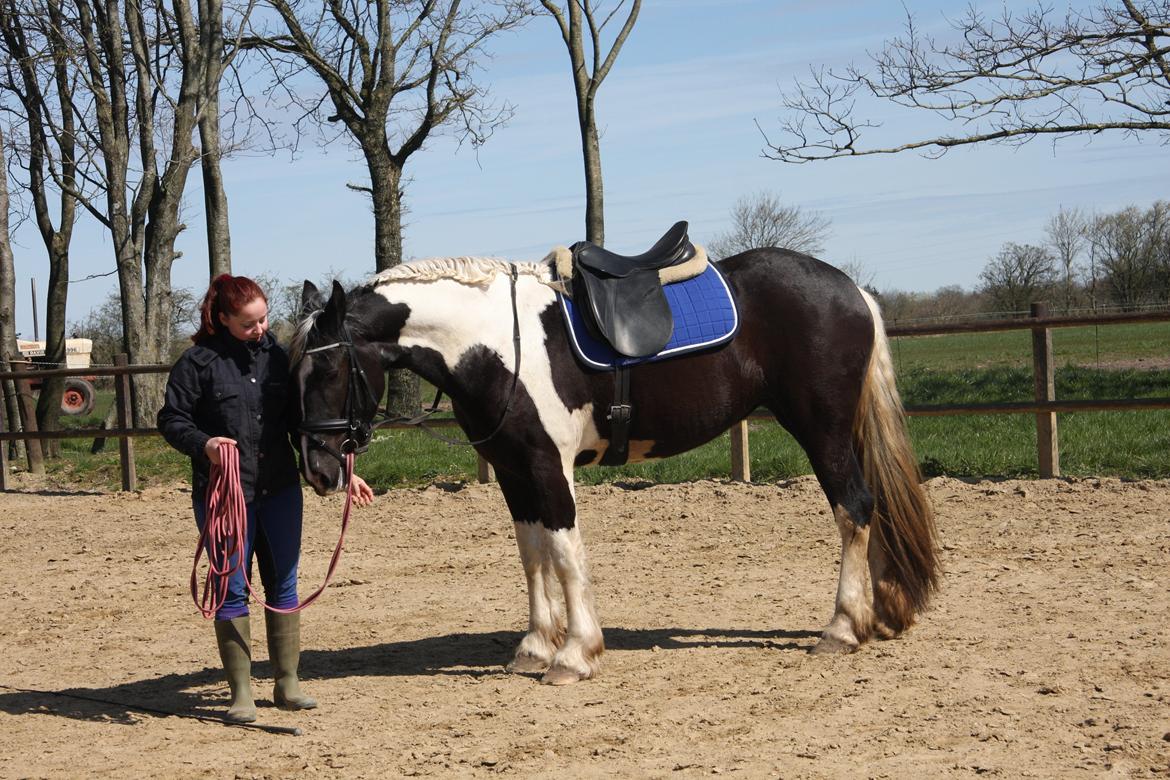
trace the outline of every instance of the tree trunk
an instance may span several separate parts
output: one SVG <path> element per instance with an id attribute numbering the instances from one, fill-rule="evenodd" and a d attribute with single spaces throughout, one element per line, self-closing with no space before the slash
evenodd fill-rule
<path id="1" fill-rule="evenodd" d="M 600 246 L 604 246 L 604 208 L 603 181 L 600 154 L 600 147 L 593 106 L 590 101 L 587 117 L 582 121 L 581 128 L 586 187 L 586 240 Z"/>
<path id="2" fill-rule="evenodd" d="M 402 167 L 390 154 L 382 137 L 364 146 L 371 178 L 371 193 L 375 226 L 375 264 L 378 272 L 400 265 L 402 261 L 402 192 L 401 187 Z M 392 415 L 412 416 L 420 410 L 420 384 L 417 376 L 405 369 L 387 372 L 387 407 Z"/>
<path id="3" fill-rule="evenodd" d="M 224 48 L 223 33 L 223 9 L 221 0 L 199 0 L 199 45 L 202 74 L 200 114 L 198 127 L 201 147 L 200 159 L 202 171 L 209 264 L 209 280 L 232 270 L 227 197 L 221 170 L 220 107 L 219 86 L 223 68 L 221 62 Z"/>
<path id="4" fill-rule="evenodd" d="M 137 358 L 139 363 L 170 363 L 172 345 L 173 295 L 171 281 L 172 266 L 177 256 L 175 246 L 178 235 L 184 228 L 179 219 L 179 212 L 188 174 L 195 161 L 196 152 L 189 140 L 194 129 L 193 114 L 176 120 L 175 147 L 164 174 L 160 179 L 156 195 L 150 202 L 147 236 L 143 257 L 145 269 L 145 338 Z M 143 374 L 135 377 L 135 425 L 151 427 L 164 399 L 166 376 L 162 374 Z"/>
<path id="5" fill-rule="evenodd" d="M 371 179 L 371 194 L 375 227 L 375 267 L 378 272 L 397 266 L 402 262 L 402 193 L 401 188 L 402 168 L 391 156 L 383 138 L 377 138 L 363 146 Z"/>
<path id="6" fill-rule="evenodd" d="M 15 316 L 16 301 L 14 256 L 11 245 L 9 219 L 9 193 L 7 183 L 7 162 L 5 156 L 3 131 L 0 127 L 0 370 L 11 371 L 11 361 L 18 356 L 16 343 Z M 6 379 L 0 386 L 4 399 L 4 407 L 0 413 L 6 415 L 5 429 L 9 431 L 20 430 L 19 413 L 14 382 Z M 14 457 L 20 457 L 13 446 L 10 450 Z M 5 442 L 1 446 L 10 446 Z"/>
<path id="7" fill-rule="evenodd" d="M 51 368 L 63 367 L 66 361 L 65 346 L 66 311 L 68 289 L 69 255 L 61 234 L 57 233 L 49 244 L 49 277 L 46 308 L 45 360 Z M 64 385 L 64 377 L 44 379 L 38 395 L 36 414 L 38 429 L 42 431 L 54 431 L 60 428 L 60 408 Z M 55 458 L 60 452 L 59 440 L 48 440 L 45 454 Z"/>
<path id="8" fill-rule="evenodd" d="M 218 99 L 214 107 L 207 106 L 208 113 L 199 122 L 199 131 L 202 149 L 201 162 L 205 207 L 209 265 L 209 280 L 232 271 L 227 195 L 224 186 L 220 162 L 221 156 L 219 133 Z"/>
<path id="9" fill-rule="evenodd" d="M 611 45 L 608 54 L 602 55 L 601 31 L 624 5 L 626 0 L 619 1 L 612 10 L 607 12 L 580 0 L 568 0 L 563 7 L 555 0 L 541 0 L 541 5 L 552 15 L 558 26 L 569 55 L 575 92 L 586 182 L 586 240 L 599 245 L 604 244 L 604 208 L 600 148 L 595 117 L 596 95 L 638 18 L 642 0 L 632 0 L 627 18 Z M 590 42 L 591 58 L 586 56 L 586 31 Z M 587 63 L 590 58 L 592 62 L 592 72 Z"/>

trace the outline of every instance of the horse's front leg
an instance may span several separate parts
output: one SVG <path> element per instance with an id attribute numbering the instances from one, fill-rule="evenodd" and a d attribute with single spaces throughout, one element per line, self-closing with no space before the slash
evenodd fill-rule
<path id="1" fill-rule="evenodd" d="M 545 533 L 546 550 L 563 589 L 568 623 L 566 639 L 554 656 L 551 666 L 541 679 L 544 684 L 563 685 L 594 677 L 600 670 L 600 657 L 604 650 L 603 635 L 597 618 L 587 569 L 585 552 L 579 529 L 575 523 L 575 510 L 569 527 L 546 524 Z"/>
<path id="2" fill-rule="evenodd" d="M 528 629 L 507 669 L 516 672 L 545 672 L 542 681 L 549 684 L 565 684 L 589 678 L 598 674 L 604 643 L 593 600 L 584 547 L 577 525 L 571 463 L 559 471 L 538 468 L 522 472 L 498 468 L 497 477 L 513 518 L 518 546 L 527 582 L 529 613 Z M 564 598 L 567 626 L 561 620 L 555 590 L 559 582 Z M 558 456 L 550 454 L 548 458 L 538 462 L 543 466 Z"/>
<path id="3" fill-rule="evenodd" d="M 528 630 L 507 667 L 509 672 L 526 673 L 544 672 L 551 666 L 554 655 L 563 642 L 565 631 L 555 596 L 556 576 L 545 548 L 545 529 L 538 522 L 516 520 L 514 524 L 517 543 L 527 582 L 529 609 Z"/>

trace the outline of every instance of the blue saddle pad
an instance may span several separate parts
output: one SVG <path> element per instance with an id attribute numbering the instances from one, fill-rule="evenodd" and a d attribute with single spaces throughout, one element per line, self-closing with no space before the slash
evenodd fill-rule
<path id="1" fill-rule="evenodd" d="M 672 312 L 674 324 L 672 335 L 663 350 L 652 356 L 633 358 L 620 354 L 607 344 L 591 335 L 585 324 L 580 311 L 569 296 L 557 292 L 570 342 L 577 357 L 588 366 L 597 369 L 611 369 L 658 361 L 723 344 L 734 338 L 739 326 L 738 312 L 733 295 L 722 275 L 712 262 L 700 276 L 667 285 L 663 289 Z"/>

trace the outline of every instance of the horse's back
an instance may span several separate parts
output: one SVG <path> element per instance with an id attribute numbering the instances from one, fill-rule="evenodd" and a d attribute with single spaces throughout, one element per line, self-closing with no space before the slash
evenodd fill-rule
<path id="1" fill-rule="evenodd" d="M 869 310 L 857 286 L 848 275 L 835 267 L 806 254 L 779 248 L 762 248 L 747 251 L 721 260 L 718 265 L 736 292 L 742 310 L 750 316 L 755 316 L 757 307 L 763 310 L 757 313 L 770 317 L 779 314 L 774 307 L 780 306 L 792 317 L 821 317 L 829 313 L 836 318 L 857 318 L 870 322 Z"/>

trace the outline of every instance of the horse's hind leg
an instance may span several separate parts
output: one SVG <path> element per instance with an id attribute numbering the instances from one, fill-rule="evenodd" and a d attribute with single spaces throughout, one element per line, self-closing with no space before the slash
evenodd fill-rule
<path id="1" fill-rule="evenodd" d="M 833 504 L 833 511 L 841 538 L 841 563 L 833 616 L 814 649 L 814 653 L 845 653 L 854 651 L 867 640 L 871 631 L 873 620 L 866 589 L 867 571 L 867 554 L 870 531 L 869 522 L 858 522 L 855 518 L 856 509 L 850 509 L 847 505 L 855 501 Z"/>
<path id="2" fill-rule="evenodd" d="M 791 429 L 804 447 L 816 475 L 832 509 L 841 540 L 840 571 L 833 615 L 814 649 L 813 653 L 845 653 L 854 651 L 869 638 L 873 623 L 873 613 L 867 593 L 868 554 L 871 518 L 874 506 L 873 497 L 865 485 L 861 470 L 852 446 L 851 432 L 843 417 L 835 423 L 832 414 L 823 414 L 804 418 L 820 420 L 820 425 L 815 433 Z"/>

